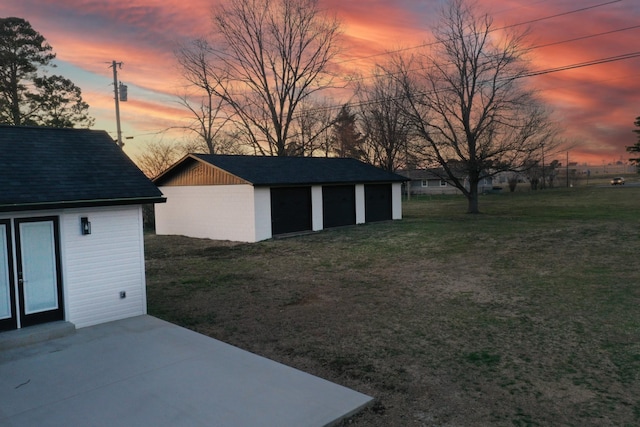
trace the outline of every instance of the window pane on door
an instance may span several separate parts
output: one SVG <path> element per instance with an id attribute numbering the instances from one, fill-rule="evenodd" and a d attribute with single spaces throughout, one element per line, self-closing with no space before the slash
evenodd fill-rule
<path id="1" fill-rule="evenodd" d="M 41 222 L 20 223 L 20 231 L 22 267 L 22 273 L 24 292 L 25 315 L 58 308 L 57 281 L 54 230 L 52 221 L 44 221 Z"/>

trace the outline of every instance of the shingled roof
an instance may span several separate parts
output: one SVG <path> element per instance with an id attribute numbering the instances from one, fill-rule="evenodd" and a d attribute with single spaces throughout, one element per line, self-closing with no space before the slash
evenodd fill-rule
<path id="1" fill-rule="evenodd" d="M 86 129 L 71 129 L 27 127 L 0 125 L 0 211 L 10 211 L 53 208 L 99 206 L 164 202 L 162 194 L 158 189 L 120 149 L 106 132 Z"/>
<path id="2" fill-rule="evenodd" d="M 241 179 L 255 186 L 313 185 L 332 184 L 405 182 L 407 178 L 384 170 L 351 158 L 297 157 L 254 156 L 232 155 L 223 155 L 189 154 L 166 171 L 153 180 L 159 187 L 167 182 L 186 165 L 194 161 L 198 161 L 220 169 Z"/>

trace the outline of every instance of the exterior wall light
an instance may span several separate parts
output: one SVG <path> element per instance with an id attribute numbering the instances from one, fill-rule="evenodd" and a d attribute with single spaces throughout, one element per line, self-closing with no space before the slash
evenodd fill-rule
<path id="1" fill-rule="evenodd" d="M 88 217 L 81 217 L 81 234 L 83 235 L 87 235 L 91 234 L 91 224 L 88 219 Z"/>

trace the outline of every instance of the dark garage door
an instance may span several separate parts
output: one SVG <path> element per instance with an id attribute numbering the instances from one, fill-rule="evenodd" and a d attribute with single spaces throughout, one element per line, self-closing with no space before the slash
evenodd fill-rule
<path id="1" fill-rule="evenodd" d="M 371 222 L 388 220 L 392 220 L 392 189 L 391 184 L 367 184 L 365 187 L 365 222 Z"/>
<path id="2" fill-rule="evenodd" d="M 308 231 L 312 229 L 311 211 L 311 187 L 283 187 L 281 188 L 271 188 L 271 206 L 272 234 L 274 235 L 304 231 Z"/>
<path id="3" fill-rule="evenodd" d="M 323 227 L 326 228 L 356 224 L 355 199 L 355 187 L 352 185 L 342 185 L 340 186 L 326 186 L 322 188 L 323 208 Z"/>

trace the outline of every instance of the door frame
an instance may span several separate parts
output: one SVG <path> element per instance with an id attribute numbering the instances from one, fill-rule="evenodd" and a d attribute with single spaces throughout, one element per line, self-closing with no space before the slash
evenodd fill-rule
<path id="1" fill-rule="evenodd" d="M 0 320 L 0 331 L 4 331 L 17 329 L 18 324 L 17 321 L 18 317 L 17 312 L 15 279 L 14 268 L 12 223 L 11 219 L 0 219 L 0 224 L 5 226 L 6 251 L 7 263 L 6 267 L 7 269 L 9 292 L 9 298 L 11 317 Z"/>
<path id="2" fill-rule="evenodd" d="M 19 310 L 20 328 L 37 324 L 55 321 L 64 319 L 64 305 L 62 275 L 62 265 L 60 253 L 60 241 L 59 216 L 44 216 L 42 217 L 36 217 L 14 218 L 15 260 L 15 277 L 17 277 L 17 305 Z M 25 314 L 25 304 L 24 285 L 21 281 L 22 267 L 22 256 L 21 245 L 20 224 L 24 223 L 43 222 L 47 222 L 51 220 L 53 227 L 53 244 L 56 274 L 57 308 L 55 309 L 29 314 Z"/>

